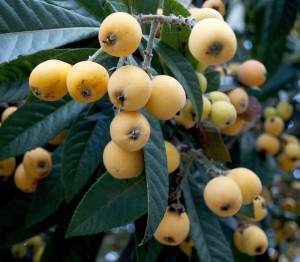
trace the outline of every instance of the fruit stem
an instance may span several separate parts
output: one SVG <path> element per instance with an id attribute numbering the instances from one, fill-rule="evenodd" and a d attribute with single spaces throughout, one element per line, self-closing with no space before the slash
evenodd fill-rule
<path id="1" fill-rule="evenodd" d="M 147 45 L 146 50 L 144 50 L 144 55 L 143 70 L 149 75 L 150 79 L 152 79 L 151 70 L 151 61 L 153 56 L 152 51 L 153 49 L 155 36 L 159 26 L 159 22 L 155 21 L 152 21 L 151 24 L 149 36 L 149 39 Z"/>
<path id="2" fill-rule="evenodd" d="M 100 56 L 104 54 L 106 52 L 101 48 L 97 50 L 93 55 L 89 57 L 88 61 L 93 61 L 93 62 L 97 60 Z"/>
<path id="3" fill-rule="evenodd" d="M 136 17 L 139 23 L 151 23 L 154 21 L 158 23 L 162 23 L 175 24 L 185 26 L 186 24 L 189 28 L 193 28 L 196 24 L 197 22 L 194 18 L 190 17 L 183 17 L 182 15 L 176 16 L 173 14 L 168 15 L 170 16 L 160 15 L 154 15 L 150 14 L 146 15 L 140 14 L 140 15 Z"/>

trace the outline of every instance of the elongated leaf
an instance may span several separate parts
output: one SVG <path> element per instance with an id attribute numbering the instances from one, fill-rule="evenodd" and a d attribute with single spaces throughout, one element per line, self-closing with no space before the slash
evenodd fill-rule
<path id="1" fill-rule="evenodd" d="M 58 59 L 72 64 L 83 60 L 87 60 L 89 56 L 96 52 L 98 49 L 90 48 L 84 48 L 82 49 L 74 49 L 52 50 L 41 51 L 35 54 L 27 56 L 19 56 L 18 58 L 7 63 L 3 63 L 0 67 L 0 101 L 11 102 L 15 102 L 25 98 L 29 92 L 29 88 L 28 77 L 35 66 L 44 61 L 51 59 Z M 108 56 L 103 56 L 101 60 L 102 63 L 106 57 Z"/>
<path id="2" fill-rule="evenodd" d="M 87 16 L 83 16 L 74 12 L 40 1 L 22 0 L 17 0 L 13 1 L 7 0 L 2 0 L 0 4 L 1 15 L 0 20 L 0 40 L 1 44 L 0 49 L 2 55 L 0 59 L 0 63 L 6 62 L 16 58 L 20 55 L 28 55 L 42 50 L 51 49 L 73 42 L 90 37 L 96 36 L 99 29 L 99 22 L 92 19 Z"/>
<path id="3" fill-rule="evenodd" d="M 176 50 L 182 52 L 180 53 L 184 53 L 184 47 L 187 45 L 189 36 L 190 34 L 190 30 L 185 26 L 171 25 L 171 26 L 166 23 L 162 24 L 161 41 L 170 46 Z M 176 16 L 181 15 L 185 17 L 191 16 L 188 10 L 177 1 L 175 0 L 166 0 L 164 1 L 163 2 L 163 14 L 165 15 L 175 14 Z"/>
<path id="4" fill-rule="evenodd" d="M 255 218 L 253 217 L 255 217 L 254 212 L 254 205 L 255 204 L 251 203 L 247 205 L 242 205 L 240 210 L 239 212 L 249 217 Z"/>
<path id="5" fill-rule="evenodd" d="M 187 181 L 186 179 L 184 183 L 183 190 L 187 212 L 191 223 L 191 227 L 190 234 L 195 243 L 195 247 L 200 261 L 213 262 L 233 262 L 233 259 L 229 245 L 223 233 L 219 223 L 216 216 L 208 209 L 204 201 L 202 192 L 197 185 L 194 179 L 189 175 Z"/>
<path id="6" fill-rule="evenodd" d="M 202 93 L 199 81 L 192 65 L 187 61 L 185 57 L 180 54 L 180 53 L 164 43 L 159 41 L 155 41 L 154 49 L 158 53 L 180 83 L 183 87 L 189 99 L 190 99 L 198 120 L 198 124 L 200 123 L 202 112 L 203 103 L 202 102 Z"/>
<path id="7" fill-rule="evenodd" d="M 204 75 L 206 77 L 207 81 L 207 86 L 206 93 L 208 93 L 214 91 L 218 91 L 220 86 L 220 78 L 221 80 L 220 72 L 211 70 L 213 71 L 211 71 L 205 72 Z"/>
<path id="8" fill-rule="evenodd" d="M 3 124 L 0 130 L 0 159 L 4 159 L 13 156 L 18 156 L 38 146 L 45 144 L 57 134 L 68 127 L 85 106 L 73 100 L 69 100 L 68 95 L 64 98 L 54 102 L 36 101 L 29 104 L 25 104 L 12 114 Z"/>
<path id="9" fill-rule="evenodd" d="M 37 190 L 34 195 L 29 208 L 27 217 L 26 221 L 26 225 L 29 227 L 38 223 L 42 221 L 58 209 L 65 199 L 64 190 L 62 181 L 61 170 L 61 165 L 62 151 L 63 143 L 55 150 L 52 156 L 52 170 L 49 176 L 45 179 L 39 181 Z"/>
<path id="10" fill-rule="evenodd" d="M 108 0 L 106 3 L 106 4 L 112 13 L 113 12 L 127 12 L 128 10 L 127 8 L 121 0 L 117 1 L 119 0 L 112 1 L 114 0 Z"/>
<path id="11" fill-rule="evenodd" d="M 147 118 L 151 127 L 151 134 L 149 140 L 144 148 L 145 170 L 147 182 L 148 204 L 148 212 L 147 225 L 144 237 L 141 244 L 143 244 L 151 238 L 162 219 L 166 209 L 167 208 L 168 192 L 169 187 L 168 178 L 167 162 L 164 144 L 164 140 L 159 121 L 153 118 L 147 114 Z"/>
<path id="12" fill-rule="evenodd" d="M 153 1 L 145 0 L 133 0 L 133 6 L 134 8 L 137 13 L 148 14 L 156 14 L 157 8 L 158 8 L 159 2 L 158 0 L 151 0 Z M 132 2 L 132 0 L 131 1 L 129 0 L 130 1 L 128 2 Z M 124 0 L 127 1 L 129 1 L 128 0 Z"/>
<path id="13" fill-rule="evenodd" d="M 147 212 L 147 191 L 145 177 L 144 175 L 128 180 L 119 180 L 106 173 L 91 187 L 79 204 L 73 216 L 67 233 L 67 237 L 94 234 L 102 232 L 118 226 L 124 225 L 136 219 Z"/>
<path id="14" fill-rule="evenodd" d="M 64 262 L 71 262 L 69 261 L 78 262 L 84 261 L 87 262 L 92 262 L 96 261 L 97 256 L 99 247 L 103 238 L 103 234 L 99 234 L 90 236 L 79 237 L 69 238 L 64 238 L 67 229 L 67 225 L 63 224 L 57 228 L 48 241 L 45 249 L 43 253 L 42 262 L 51 262 L 55 261 Z"/>
<path id="15" fill-rule="evenodd" d="M 84 112 L 79 118 L 78 120 L 71 128 L 68 132 L 68 134 L 63 151 L 62 165 L 61 169 L 62 169 L 63 180 L 65 191 L 67 201 L 71 201 L 80 190 L 85 185 L 95 172 L 97 168 L 102 161 L 103 149 L 110 140 L 110 132 L 109 128 L 111 119 L 100 119 L 96 121 L 81 118 L 87 113 Z"/>

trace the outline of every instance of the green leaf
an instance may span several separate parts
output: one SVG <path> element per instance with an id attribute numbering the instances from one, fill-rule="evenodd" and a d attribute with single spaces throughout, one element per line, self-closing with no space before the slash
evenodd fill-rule
<path id="1" fill-rule="evenodd" d="M 124 225 L 136 219 L 147 212 L 147 193 L 146 180 L 144 175 L 140 175 L 139 177 L 127 180 L 129 181 L 116 179 L 106 172 L 89 190 L 85 195 L 79 204 L 73 216 L 67 233 L 67 237 L 94 234 L 102 232 L 118 226 Z"/>
<path id="2" fill-rule="evenodd" d="M 221 79 L 220 72 L 211 70 L 213 71 L 208 71 L 204 73 L 205 78 L 206 76 L 207 82 L 207 86 L 206 93 L 208 93 L 214 91 L 218 91 L 220 86 L 220 81 Z"/>
<path id="3" fill-rule="evenodd" d="M 53 213 L 58 209 L 65 199 L 64 190 L 61 174 L 61 163 L 63 143 L 54 151 L 52 158 L 52 170 L 49 176 L 44 179 L 39 181 L 37 189 L 33 196 L 28 212 L 26 223 L 27 227 L 32 226 L 42 221 Z"/>
<path id="4" fill-rule="evenodd" d="M 160 55 L 162 59 L 167 65 L 177 79 L 183 87 L 189 99 L 190 99 L 198 120 L 198 124 L 200 123 L 202 112 L 203 103 L 202 100 L 202 93 L 198 78 L 193 67 L 186 59 L 186 58 L 177 51 L 173 49 L 169 46 L 164 43 L 159 41 L 155 41 L 154 50 Z"/>
<path id="5" fill-rule="evenodd" d="M 51 49 L 65 45 L 69 43 L 88 38 L 97 35 L 100 23 L 86 16 L 65 9 L 57 6 L 40 1 L 22 0 L 17 0 L 13 1 L 7 0 L 0 1 L 1 18 L 0 39 L 1 44 L 0 49 L 1 54 L 0 63 L 6 62 L 14 59 L 21 55 L 28 55 L 43 50 Z"/>
<path id="6" fill-rule="evenodd" d="M 111 119 L 100 119 L 96 121 L 83 118 L 86 112 L 83 112 L 69 130 L 63 151 L 62 165 L 61 168 L 66 198 L 68 202 L 72 200 L 93 175 L 102 161 L 103 151 L 106 145 L 110 140 L 110 125 Z"/>
<path id="7" fill-rule="evenodd" d="M 151 238 L 158 226 L 162 219 L 167 207 L 168 195 L 169 183 L 169 179 L 167 167 L 167 162 L 164 144 L 164 140 L 162 132 L 159 121 L 153 118 L 148 114 L 146 114 L 147 119 L 151 127 L 151 132 L 150 137 L 147 143 L 144 148 L 145 170 L 147 182 L 148 204 L 148 212 L 147 225 L 144 237 L 141 244 L 145 243 Z"/>
<path id="8" fill-rule="evenodd" d="M 157 0 L 151 0 L 153 1 L 145 0 L 133 0 L 133 5 L 134 9 L 137 13 L 148 14 L 156 14 L 157 9 L 159 4 L 159 1 Z M 124 1 L 129 1 L 127 0 L 126 0 Z"/>
<path id="9" fill-rule="evenodd" d="M 50 236 L 42 256 L 42 262 L 51 262 L 55 261 L 64 262 L 80 262 L 84 261 L 87 262 L 92 262 L 96 261 L 97 256 L 99 247 L 103 238 L 103 234 L 99 234 L 90 236 L 79 237 L 69 238 L 65 238 L 66 228 L 67 230 L 67 225 L 64 224 L 56 228 L 55 232 Z"/>
<path id="10" fill-rule="evenodd" d="M 3 124 L 0 130 L 0 159 L 4 159 L 13 156 L 18 156 L 38 146 L 40 146 L 46 143 L 56 135 L 70 125 L 74 119 L 83 109 L 87 105 L 81 104 L 74 100 L 69 100 L 68 95 L 66 97 L 60 100 L 53 102 L 38 101 L 23 105 L 8 118 Z"/>
<path id="11" fill-rule="evenodd" d="M 128 10 L 126 6 L 125 6 L 121 0 L 117 1 L 118 0 L 112 1 L 114 0 L 107 0 L 106 4 L 111 11 L 112 12 L 127 12 Z"/>
<path id="12" fill-rule="evenodd" d="M 194 240 L 196 250 L 200 261 L 213 262 L 233 262 L 233 259 L 230 248 L 224 235 L 221 227 L 216 216 L 208 209 L 204 201 L 203 197 L 203 193 L 193 178 L 189 174 L 187 178 L 188 179 L 184 181 L 183 190 L 187 212 L 191 223 L 190 237 Z"/>
<path id="13" fill-rule="evenodd" d="M 30 74 L 34 67 L 43 62 L 50 59 L 57 59 L 73 64 L 83 60 L 87 60 L 89 56 L 96 52 L 98 49 L 90 48 L 84 48 L 80 49 L 73 49 L 51 50 L 41 51 L 32 55 L 24 56 L 19 56 L 18 58 L 7 63 L 0 64 L 0 101 L 11 102 L 15 102 L 25 98 L 28 94 L 30 89 L 29 87 L 28 78 Z M 109 57 L 105 56 L 100 60 L 102 62 Z"/>
<path id="14" fill-rule="evenodd" d="M 221 76 L 220 79 L 220 86 L 218 90 L 218 91 L 225 92 L 233 89 L 239 86 L 241 86 L 240 84 L 235 77 L 231 76 L 227 75 L 229 76 Z"/>
<path id="15" fill-rule="evenodd" d="M 241 213 L 249 217 L 253 218 L 255 217 L 254 212 L 254 206 L 253 202 L 247 205 L 242 205 L 239 211 Z"/>
<path id="16" fill-rule="evenodd" d="M 195 130 L 195 136 L 197 143 L 202 149 L 207 157 L 215 160 L 221 162 L 231 162 L 231 158 L 227 148 L 226 147 L 222 139 L 219 129 L 211 124 L 209 121 L 203 121 L 205 122 L 201 122 L 200 126 L 196 129 Z"/>
<path id="17" fill-rule="evenodd" d="M 184 54 L 184 46 L 186 46 L 188 42 L 188 39 L 190 34 L 190 30 L 185 26 L 171 25 L 171 26 L 166 23 L 162 24 L 161 41 L 170 46 L 174 49 Z M 163 14 L 165 15 L 175 14 L 176 16 L 181 15 L 185 17 L 191 16 L 188 10 L 177 1 L 175 0 L 166 0 L 164 1 L 163 2 Z"/>

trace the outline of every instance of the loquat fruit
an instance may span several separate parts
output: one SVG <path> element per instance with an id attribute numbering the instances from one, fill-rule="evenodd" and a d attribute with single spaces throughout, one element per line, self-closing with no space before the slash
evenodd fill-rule
<path id="1" fill-rule="evenodd" d="M 264 124 L 264 128 L 265 132 L 274 136 L 279 136 L 282 132 L 284 129 L 284 123 L 281 117 L 279 116 L 274 116 L 266 118 Z"/>
<path id="2" fill-rule="evenodd" d="M 261 181 L 257 175 L 249 169 L 240 167 L 241 168 L 236 168 L 232 169 L 227 173 L 227 177 L 233 180 L 238 186 L 241 192 L 242 196 L 242 205 L 246 205 L 250 203 L 257 197 L 258 197 L 261 191 L 262 187 Z"/>
<path id="3" fill-rule="evenodd" d="M 196 74 L 200 84 L 202 92 L 202 94 L 204 94 L 207 88 L 207 81 L 206 77 L 202 74 L 198 72 L 196 72 Z"/>
<path id="4" fill-rule="evenodd" d="M 37 251 L 33 253 L 33 262 L 40 262 L 45 248 L 45 246 L 41 246 Z"/>
<path id="5" fill-rule="evenodd" d="M 247 110 L 249 102 L 249 97 L 247 93 L 245 92 L 243 88 L 239 88 L 239 87 L 228 92 L 228 96 L 231 102 L 235 108 L 237 112 L 237 114 L 239 114 L 243 113 Z"/>
<path id="6" fill-rule="evenodd" d="M 221 0 L 207 0 L 203 3 L 202 8 L 211 8 L 216 10 L 217 11 L 223 16 L 225 15 L 226 9 L 224 2 Z"/>
<path id="7" fill-rule="evenodd" d="M 9 176 L 13 173 L 16 167 L 16 161 L 15 157 L 11 157 L 3 160 L 0 160 L 0 176 L 8 177 Z"/>
<path id="8" fill-rule="evenodd" d="M 58 145 L 62 143 L 66 137 L 67 135 L 67 129 L 64 130 L 57 135 L 52 139 L 48 141 L 48 144 L 53 145 Z"/>
<path id="9" fill-rule="evenodd" d="M 196 10 L 189 10 L 192 18 L 196 19 L 197 23 L 198 22 L 204 19 L 209 18 L 216 18 L 221 20 L 224 21 L 224 19 L 222 15 L 216 9 L 209 7 L 204 7 L 202 8 L 193 8 Z"/>
<path id="10" fill-rule="evenodd" d="M 68 91 L 67 89 L 67 85 L 66 81 L 68 72 L 71 68 L 71 65 L 65 62 L 58 60 L 48 60 L 41 63 L 34 68 L 29 77 L 29 83 L 32 93 L 37 97 L 42 100 L 49 101 L 55 101 L 60 99 L 66 95 Z"/>
<path id="11" fill-rule="evenodd" d="M 25 241 L 25 245 L 28 250 L 32 252 L 36 252 L 40 247 L 44 245 L 43 238 L 39 235 L 35 235 L 37 236 L 34 236 L 30 238 Z"/>
<path id="12" fill-rule="evenodd" d="M 158 227 L 154 233 L 154 238 L 159 242 L 162 244 L 171 246 L 175 246 L 180 244 L 185 240 L 188 235 L 190 227 L 190 221 L 188 216 L 186 212 L 179 213 L 178 211 L 173 211 L 169 209 L 168 207 Z"/>
<path id="13" fill-rule="evenodd" d="M 167 141 L 164 141 L 166 153 L 167 163 L 168 170 L 168 174 L 172 173 L 173 172 L 179 167 L 180 163 L 180 155 L 176 147 L 171 143 Z"/>
<path id="14" fill-rule="evenodd" d="M 17 166 L 17 167 L 14 174 L 14 182 L 17 188 L 26 193 L 32 193 L 36 191 L 37 187 L 37 180 L 30 177 L 25 173 L 23 162 Z"/>
<path id="15" fill-rule="evenodd" d="M 25 257 L 27 252 L 26 248 L 23 243 L 17 243 L 19 244 L 14 244 L 11 248 L 11 252 L 14 258 L 15 257 L 20 259 Z"/>
<path id="16" fill-rule="evenodd" d="M 263 133 L 258 136 L 256 143 L 256 147 L 258 152 L 267 156 L 271 156 L 274 155 L 279 151 L 280 147 L 280 143 L 277 137 L 271 135 L 267 133 Z"/>
<path id="17" fill-rule="evenodd" d="M 202 110 L 201 121 L 203 121 L 209 116 L 211 109 L 211 103 L 209 99 L 206 96 L 202 96 L 203 102 L 203 106 Z"/>
<path id="18" fill-rule="evenodd" d="M 244 85 L 248 87 L 255 86 L 260 86 L 266 81 L 266 77 L 267 73 L 265 66 L 260 62 L 256 60 L 251 60 L 246 61 L 241 64 L 237 71 L 237 76 L 239 81 Z"/>
<path id="19" fill-rule="evenodd" d="M 235 121 L 232 125 L 229 126 L 224 128 L 220 128 L 221 134 L 229 136 L 235 136 L 237 134 L 244 128 L 245 120 L 238 116 L 237 117 Z"/>
<path id="20" fill-rule="evenodd" d="M 52 162 L 50 153 L 46 150 L 40 147 L 38 147 L 34 149 L 29 151 L 24 154 L 23 161 L 24 169 L 27 175 L 33 179 L 43 179 L 48 176 L 51 172 L 52 168 Z"/>
<path id="21" fill-rule="evenodd" d="M 250 217 L 243 214 L 244 219 L 245 219 L 250 222 L 256 222 L 260 221 L 265 218 L 268 212 L 267 207 L 267 205 L 265 200 L 262 196 L 258 196 L 253 200 L 254 212 L 254 217 Z"/>
<path id="22" fill-rule="evenodd" d="M 293 107 L 289 102 L 285 101 L 281 101 L 277 104 L 276 108 L 277 114 L 281 117 L 282 117 L 283 120 L 287 120 L 292 116 L 293 112 Z"/>
<path id="23" fill-rule="evenodd" d="M 181 84 L 174 78 L 167 75 L 160 75 L 151 80 L 152 85 L 152 89 L 150 97 L 148 101 L 145 106 L 145 108 L 149 114 L 161 120 L 167 120 L 172 118 L 179 111 L 183 108 L 186 102 L 186 97 L 185 92 Z"/>
<path id="24" fill-rule="evenodd" d="M 212 104 L 210 112 L 210 120 L 212 124 L 220 128 L 224 128 L 229 126 L 233 124 L 236 120 L 237 114 L 235 109 L 233 105 L 230 103 L 226 101 L 217 101 Z"/>
<path id="25" fill-rule="evenodd" d="M 227 23 L 216 18 L 208 18 L 200 21 L 196 25 L 192 30 L 189 39 L 189 48 L 192 54 L 198 61 L 207 65 L 215 65 L 224 63 L 232 58 L 236 50 L 237 46 L 237 42 L 236 37 L 233 31 Z"/>
<path id="26" fill-rule="evenodd" d="M 69 71 L 67 77 L 67 88 L 69 93 L 73 99 L 81 103 L 87 103 L 94 102 L 98 100 L 104 96 L 107 91 L 108 82 L 109 80 L 109 76 L 107 70 L 101 65 L 95 62 L 89 61 L 82 61 L 75 64 Z"/>
<path id="27" fill-rule="evenodd" d="M 284 153 L 290 160 L 295 161 L 300 160 L 300 145 L 297 143 L 288 143 L 284 148 Z"/>
<path id="28" fill-rule="evenodd" d="M 242 201 L 242 195 L 240 190 L 237 184 L 231 179 L 227 177 L 219 176 L 209 181 L 205 187 L 204 192 L 204 199 L 207 206 L 211 210 L 216 214 L 220 216 L 231 216 L 237 213 L 241 207 Z"/>
<path id="29" fill-rule="evenodd" d="M 139 112 L 133 111 L 132 112 L 128 111 L 123 111 L 116 115 L 112 121 L 110 125 L 110 135 L 112 140 L 120 147 L 124 150 L 132 152 L 133 151 L 137 151 L 143 148 L 148 141 L 150 134 L 150 125 L 148 121 L 144 116 L 144 115 Z"/>
<path id="30" fill-rule="evenodd" d="M 140 43 L 142 37 L 142 33 L 141 26 L 135 18 L 129 14 L 124 12 L 115 12 L 106 17 L 102 22 L 99 31 L 99 41 L 101 46 L 105 52 L 112 56 L 120 57 L 129 55 L 133 53 L 138 47 Z"/>
<path id="31" fill-rule="evenodd" d="M 288 197 L 284 199 L 283 199 L 280 204 L 283 211 L 285 211 L 293 213 L 295 210 L 297 206 L 297 202 L 292 198 Z"/>
<path id="32" fill-rule="evenodd" d="M 185 129 L 189 129 L 196 125 L 197 121 L 197 120 L 195 117 L 194 119 L 189 116 L 183 109 L 178 112 L 180 113 L 174 116 L 174 120 L 176 124 L 185 128 Z"/>
<path id="33" fill-rule="evenodd" d="M 268 106 L 264 108 L 263 112 L 263 116 L 266 120 L 268 117 L 272 117 L 276 115 L 277 113 L 276 108 L 271 106 Z"/>
<path id="34" fill-rule="evenodd" d="M 277 161 L 279 165 L 284 171 L 289 172 L 293 171 L 296 168 L 297 162 L 292 160 L 284 153 L 280 153 L 277 157 Z"/>
<path id="35" fill-rule="evenodd" d="M 18 108 L 14 106 L 10 106 L 4 110 L 1 116 L 1 122 L 3 123 L 9 116 L 15 112 Z"/>
<path id="36" fill-rule="evenodd" d="M 224 101 L 231 102 L 229 96 L 222 92 L 218 91 L 213 91 L 209 93 L 208 92 L 208 97 L 213 101 L 211 102 Z"/>
<path id="37" fill-rule="evenodd" d="M 114 142 L 110 141 L 106 146 L 103 153 L 103 162 L 108 172 L 114 177 L 118 179 L 127 179 L 139 176 L 142 172 L 144 168 L 144 158 L 143 151 L 141 150 L 130 152 L 124 150 L 120 147 Z"/>
<path id="38" fill-rule="evenodd" d="M 284 222 L 282 230 L 283 230 L 284 235 L 288 238 L 289 238 L 293 237 L 298 229 L 298 225 L 297 222 L 290 220 L 285 222 Z"/>
<path id="39" fill-rule="evenodd" d="M 233 242 L 235 246 L 241 253 L 245 253 L 245 251 L 242 244 L 242 240 L 243 232 L 244 228 L 241 226 L 240 226 L 236 229 L 235 230 L 233 236 Z"/>
<path id="40" fill-rule="evenodd" d="M 118 69 L 112 74 L 108 83 L 108 91 L 109 97 L 112 103 L 119 108 L 126 111 L 136 111 L 143 107 L 148 101 L 150 97 L 152 88 L 151 87 L 151 82 L 149 77 L 145 71 L 138 67 L 130 65 L 126 65 L 128 66 L 123 66 Z"/>

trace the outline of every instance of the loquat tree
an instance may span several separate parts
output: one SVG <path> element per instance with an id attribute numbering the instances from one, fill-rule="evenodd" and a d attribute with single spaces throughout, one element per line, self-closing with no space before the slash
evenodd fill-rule
<path id="1" fill-rule="evenodd" d="M 243 1 L 235 0 L 100 0 L 96 1 L 80 0 L 1 0 L 0 5 L 0 118 L 0 260 L 7 261 L 141 261 L 208 261 L 215 262 L 288 261 L 300 256 L 300 163 L 300 121 L 299 117 L 300 71 L 300 0 Z"/>

